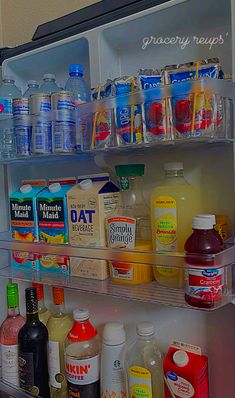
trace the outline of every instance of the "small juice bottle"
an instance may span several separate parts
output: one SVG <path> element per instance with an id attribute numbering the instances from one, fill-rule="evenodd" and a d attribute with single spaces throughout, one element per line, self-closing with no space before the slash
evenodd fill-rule
<path id="1" fill-rule="evenodd" d="M 182 162 L 175 162 L 164 164 L 165 175 L 165 179 L 163 184 L 155 188 L 151 197 L 151 213 L 152 233 L 153 249 L 162 252 L 178 252 L 184 250 L 184 244 L 191 231 L 191 220 L 199 212 L 200 198 L 199 191 L 184 178 L 184 170 Z M 183 287 L 184 281 L 184 274 L 183 270 L 177 268 L 163 267 L 154 267 L 154 276 L 158 283 L 165 286 L 174 287 L 178 288 Z"/>
<path id="2" fill-rule="evenodd" d="M 185 250 L 187 254 L 186 261 L 195 268 L 186 270 L 186 276 L 185 299 L 190 305 L 201 308 L 211 308 L 217 305 L 222 299 L 224 284 L 224 268 L 216 268 L 213 262 L 213 258 L 208 255 L 220 252 L 223 248 L 223 241 L 218 232 L 214 229 L 215 221 L 215 215 L 200 215 L 193 218 L 192 224 L 193 232 L 187 240 L 185 244 Z"/>
<path id="3" fill-rule="evenodd" d="M 113 217 L 107 219 L 107 228 L 108 246 L 114 248 L 122 248 L 133 249 L 141 251 L 148 251 L 152 249 L 151 234 L 150 219 L 149 210 L 145 202 L 143 194 L 143 186 L 144 164 L 131 164 L 129 165 L 120 165 L 116 166 L 116 173 L 119 178 L 121 193 L 121 200 L 122 204 L 120 210 L 120 215 Z M 153 276 L 152 265 L 131 263 L 127 262 L 112 262 L 110 265 L 110 272 L 112 280 L 124 283 L 133 284 L 146 283 L 153 280 Z M 147 264 L 148 260 L 148 252 L 145 258 Z"/>

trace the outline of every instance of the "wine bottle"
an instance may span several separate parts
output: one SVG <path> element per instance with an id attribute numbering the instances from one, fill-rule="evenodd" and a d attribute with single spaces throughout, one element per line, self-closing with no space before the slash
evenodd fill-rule
<path id="1" fill-rule="evenodd" d="M 47 309 L 44 303 L 44 288 L 43 284 L 39 283 L 33 283 L 32 286 L 37 289 L 38 308 L 39 319 L 46 327 L 49 317 L 51 316 L 51 312 Z"/>
<path id="2" fill-rule="evenodd" d="M 29 391 L 32 395 L 44 398 L 50 398 L 48 364 L 47 360 L 48 356 L 48 352 L 47 348 L 48 344 L 48 332 L 46 326 L 39 320 L 38 311 L 38 307 L 37 292 L 36 288 L 30 287 L 25 290 L 26 306 L 26 315 L 27 317 L 25 325 L 21 329 L 19 333 L 19 371 L 20 387 L 25 390 Z"/>
<path id="3" fill-rule="evenodd" d="M 18 335 L 19 331 L 25 322 L 25 318 L 22 317 L 19 312 L 19 306 L 18 285 L 14 283 L 9 283 L 7 286 L 7 300 L 8 312 L 7 317 L 4 321 L 1 326 L 0 336 L 1 350 L 2 374 L 2 379 L 7 382 L 16 385 L 14 386 L 19 386 L 18 358 Z"/>

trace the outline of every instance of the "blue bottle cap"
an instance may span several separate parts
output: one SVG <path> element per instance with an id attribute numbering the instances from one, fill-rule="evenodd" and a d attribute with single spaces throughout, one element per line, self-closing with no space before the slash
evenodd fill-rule
<path id="1" fill-rule="evenodd" d="M 83 76 L 84 72 L 84 69 L 82 65 L 80 64 L 70 64 L 69 70 L 69 74 L 71 75 L 78 74 L 82 76 Z"/>

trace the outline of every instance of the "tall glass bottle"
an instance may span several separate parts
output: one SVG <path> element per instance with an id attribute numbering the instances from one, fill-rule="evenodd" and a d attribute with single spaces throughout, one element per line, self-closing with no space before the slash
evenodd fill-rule
<path id="1" fill-rule="evenodd" d="M 43 284 L 37 283 L 32 283 L 33 287 L 37 289 L 38 307 L 39 318 L 42 323 L 47 326 L 47 324 L 48 320 L 51 315 L 51 313 L 49 309 L 47 309 L 44 303 L 44 288 Z"/>
<path id="2" fill-rule="evenodd" d="M 49 354 L 48 358 L 49 362 L 49 376 L 50 380 L 51 394 L 52 398 L 58 398 L 67 397 L 67 384 L 65 372 L 64 355 L 64 342 L 67 335 L 73 325 L 73 321 L 70 316 L 66 313 L 65 309 L 64 300 L 64 289 L 59 287 L 53 287 L 53 295 L 54 311 L 48 321 L 47 325 L 49 336 Z"/>
<path id="3" fill-rule="evenodd" d="M 3 322 L 1 326 L 0 333 L 1 352 L 2 372 L 2 379 L 7 382 L 19 386 L 18 356 L 18 335 L 19 331 L 25 322 L 25 318 L 22 317 L 19 312 L 19 306 L 18 285 L 14 283 L 7 284 L 7 301 L 8 311 L 7 318 Z"/>
<path id="4" fill-rule="evenodd" d="M 25 289 L 26 307 L 26 311 L 27 319 L 25 324 L 21 329 L 19 333 L 19 367 L 20 387 L 35 396 L 39 396 L 42 398 L 50 398 L 48 363 L 48 332 L 46 326 L 39 320 L 38 311 L 37 289 L 33 287 Z"/>

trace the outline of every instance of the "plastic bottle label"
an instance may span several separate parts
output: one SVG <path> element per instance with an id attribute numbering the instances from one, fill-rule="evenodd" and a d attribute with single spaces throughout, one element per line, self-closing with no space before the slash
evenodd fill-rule
<path id="1" fill-rule="evenodd" d="M 12 112 L 12 99 L 10 98 L 0 98 L 0 114 L 2 113 L 7 114 L 11 114 Z"/>
<path id="2" fill-rule="evenodd" d="M 208 269 L 190 270 L 186 272 L 186 294 L 191 297 L 199 301 L 206 302 L 217 301 L 222 298 L 224 282 L 224 269 L 210 268 Z"/>
<path id="3" fill-rule="evenodd" d="M 162 250 L 173 251 L 177 251 L 177 213 L 176 202 L 174 198 L 169 196 L 159 196 L 155 202 L 155 225 L 156 237 L 155 235 L 156 249 L 158 251 Z"/>
<path id="4" fill-rule="evenodd" d="M 135 249 L 136 218 L 124 217 L 111 217 L 107 221 L 108 246 L 112 248 L 122 248 Z M 133 264 L 129 263 L 120 262 L 113 262 L 112 265 L 112 277 L 124 280 L 133 280 Z"/>
<path id="5" fill-rule="evenodd" d="M 49 341 L 48 348 L 48 359 L 49 375 L 50 385 L 56 388 L 61 388 L 61 383 L 63 380 L 63 375 L 59 372 L 61 372 L 60 367 L 60 361 L 59 342 Z"/>
<path id="6" fill-rule="evenodd" d="M 77 398 L 75 397 L 83 398 L 92 398 L 98 396 L 100 387 L 100 381 L 99 383 L 100 375 L 100 355 L 82 360 L 74 359 L 66 355 L 65 362 L 66 375 L 67 375 L 68 388 L 69 398 Z"/>
<path id="7" fill-rule="evenodd" d="M 102 385 L 101 392 L 101 398 L 110 398 L 108 397 L 117 398 L 126 398 L 125 379 L 123 364 L 123 351 L 125 343 L 116 346 L 111 346 L 103 345 L 102 354 L 102 368 L 101 387 Z"/>
<path id="8" fill-rule="evenodd" d="M 8 382 L 17 386 L 19 386 L 19 382 L 18 361 L 18 345 L 5 345 L 1 344 L 1 348 L 2 370 L 2 376 L 3 380 Z"/>
<path id="9" fill-rule="evenodd" d="M 187 380 L 183 378 L 178 376 L 176 373 L 172 372 L 168 372 L 166 375 L 166 384 L 171 393 L 173 393 L 172 395 L 176 397 L 177 398 L 191 398 L 195 396 L 195 391 L 193 386 Z"/>
<path id="10" fill-rule="evenodd" d="M 145 368 L 137 366 L 132 366 L 129 370 L 129 393 L 130 397 L 141 398 L 152 398 L 152 386 L 151 373 Z"/>

